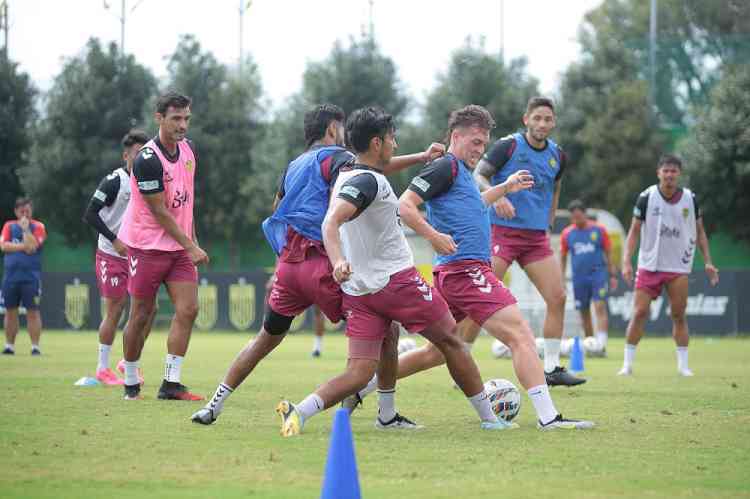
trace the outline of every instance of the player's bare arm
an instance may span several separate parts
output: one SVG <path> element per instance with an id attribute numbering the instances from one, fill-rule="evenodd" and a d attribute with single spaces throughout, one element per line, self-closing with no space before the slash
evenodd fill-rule
<path id="1" fill-rule="evenodd" d="M 447 255 L 454 254 L 457 250 L 457 245 L 450 235 L 438 232 L 421 215 L 418 208 L 424 201 L 418 194 L 410 190 L 405 190 L 399 200 L 399 214 L 403 222 L 431 244 L 438 254 Z"/>
<path id="2" fill-rule="evenodd" d="M 26 249 L 26 245 L 24 242 L 16 243 L 10 241 L 6 242 L 5 241 L 0 244 L 0 248 L 3 253 L 11 253 L 25 251 Z"/>
<path id="3" fill-rule="evenodd" d="M 350 265 L 345 259 L 342 252 L 339 228 L 356 214 L 357 208 L 354 204 L 340 198 L 335 198 L 332 203 L 323 222 L 322 228 L 323 242 L 330 261 L 333 267 L 333 275 L 336 282 L 340 283 L 348 280 L 352 273 Z"/>
<path id="4" fill-rule="evenodd" d="M 31 231 L 29 218 L 24 217 L 18 222 L 22 229 L 24 250 L 28 254 L 33 254 L 39 247 L 39 243 L 34 235 Z"/>
<path id="5" fill-rule="evenodd" d="M 704 267 L 711 286 L 716 286 L 719 281 L 719 271 L 713 264 L 710 252 L 707 234 L 706 235 L 702 217 L 696 221 L 697 237 L 697 245 L 703 257 L 705 263 Z"/>
<path id="6" fill-rule="evenodd" d="M 618 283 L 616 276 L 617 271 L 612 258 L 612 253 L 611 246 L 604 249 L 604 257 L 607 267 L 609 275 L 609 283 L 610 291 L 616 290 Z"/>
<path id="7" fill-rule="evenodd" d="M 632 286 L 633 276 L 632 258 L 639 240 L 642 222 L 640 219 L 633 217 L 631 223 L 630 229 L 629 229 L 624 247 L 623 257 L 622 272 L 623 278 L 628 284 Z"/>
<path id="8" fill-rule="evenodd" d="M 555 182 L 555 188 L 553 196 L 552 204 L 550 212 L 550 217 L 548 225 L 549 229 L 551 230 L 554 224 L 556 213 L 557 208 L 558 208 L 561 189 L 561 179 L 557 179 Z"/>
<path id="9" fill-rule="evenodd" d="M 166 207 L 164 199 L 164 191 L 152 194 L 143 194 L 144 199 L 148 205 L 151 212 L 157 221 L 166 231 L 173 238 L 188 252 L 194 264 L 208 263 L 209 259 L 207 254 L 182 231 L 173 217 Z"/>
<path id="10" fill-rule="evenodd" d="M 533 177 L 528 170 L 519 170 L 510 176 L 502 183 L 483 191 L 481 195 L 485 205 L 489 206 L 494 204 L 502 198 L 509 194 L 523 190 L 532 188 L 534 185 L 534 181 Z"/>
<path id="11" fill-rule="evenodd" d="M 427 163 L 445 155 L 445 145 L 440 143 L 432 143 L 425 151 L 418 153 L 393 157 L 389 163 L 383 168 L 383 174 L 388 175 L 393 174 L 420 163 Z"/>
<path id="12" fill-rule="evenodd" d="M 484 192 L 492 187 L 491 178 L 497 173 L 498 169 L 486 160 L 481 158 L 474 172 L 474 178 L 479 188 L 480 192 Z"/>

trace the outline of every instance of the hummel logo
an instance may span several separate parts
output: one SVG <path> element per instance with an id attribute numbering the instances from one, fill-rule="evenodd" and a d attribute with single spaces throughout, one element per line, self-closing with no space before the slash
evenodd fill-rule
<path id="1" fill-rule="evenodd" d="M 130 272 L 131 276 L 135 276 L 137 271 L 138 258 L 134 257 L 130 257 Z"/>
<path id="2" fill-rule="evenodd" d="M 483 293 L 490 293 L 492 288 L 492 284 L 488 284 L 484 287 L 478 287 L 479 291 Z"/>
<path id="3" fill-rule="evenodd" d="M 480 269 L 473 269 L 473 272 L 472 270 L 468 270 L 466 271 L 468 275 L 474 279 L 475 279 L 479 278 L 482 274 Z"/>

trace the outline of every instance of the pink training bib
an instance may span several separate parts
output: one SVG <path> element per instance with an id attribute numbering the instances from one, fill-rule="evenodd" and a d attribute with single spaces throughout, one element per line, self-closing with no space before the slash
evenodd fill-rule
<path id="1" fill-rule="evenodd" d="M 156 143 L 152 139 L 143 148 L 149 148 L 158 156 L 163 168 L 164 197 L 165 205 L 181 229 L 191 239 L 193 231 L 194 179 L 196 163 L 194 153 L 186 140 L 178 141 L 179 158 L 174 162 L 170 162 L 164 155 Z M 169 235 L 152 214 L 143 196 L 139 191 L 135 175 L 130 175 L 131 197 L 118 236 L 127 246 L 144 250 L 178 251 L 185 249 Z"/>

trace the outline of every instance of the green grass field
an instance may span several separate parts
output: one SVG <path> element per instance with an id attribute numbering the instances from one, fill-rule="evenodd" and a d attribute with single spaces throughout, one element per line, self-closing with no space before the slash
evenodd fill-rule
<path id="1" fill-rule="evenodd" d="M 750 340 L 694 338 L 691 348 L 692 380 L 677 377 L 672 340 L 647 338 L 638 351 L 635 376 L 625 380 L 614 375 L 621 363 L 622 340 L 611 340 L 609 359 L 586 359 L 587 384 L 576 389 L 552 389 L 555 402 L 564 415 L 594 419 L 600 426 L 591 432 L 539 432 L 534 425 L 534 411 L 524 394 L 518 430 L 498 433 L 480 431 L 472 408 L 453 386 L 446 369 L 439 368 L 400 382 L 397 398 L 399 412 L 428 426 L 423 432 L 385 433 L 373 428 L 376 400 L 370 398 L 352 420 L 363 498 L 531 497 L 535 498 L 668 497 L 750 497 L 750 382 L 747 358 Z M 146 378 L 143 402 L 124 402 L 120 388 L 72 386 L 76 379 L 95 371 L 97 340 L 94 333 L 45 332 L 42 358 L 29 357 L 27 334 L 21 332 L 15 357 L 0 357 L 2 412 L 0 428 L 0 498 L 298 498 L 319 496 L 333 410 L 309 420 L 302 437 L 282 439 L 274 406 L 283 397 L 297 401 L 344 366 L 345 342 L 340 335 L 326 337 L 323 359 L 310 359 L 311 335 L 291 335 L 230 399 L 220 420 L 212 427 L 194 426 L 188 418 L 201 403 L 157 401 L 155 397 L 163 369 L 166 334 L 154 333 L 146 346 L 143 362 Z M 239 334 L 195 333 L 183 371 L 183 381 L 197 392 L 210 395 L 245 338 Z M 482 337 L 474 351 L 485 379 L 504 377 L 517 383 L 508 360 L 493 360 L 489 353 L 490 340 Z"/>

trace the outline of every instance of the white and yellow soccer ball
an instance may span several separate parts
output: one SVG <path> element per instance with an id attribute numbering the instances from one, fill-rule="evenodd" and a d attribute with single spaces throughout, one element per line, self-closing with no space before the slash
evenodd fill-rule
<path id="1" fill-rule="evenodd" d="M 560 345 L 560 357 L 569 357 L 574 342 L 574 338 L 563 338 Z"/>
<path id="2" fill-rule="evenodd" d="M 403 338 L 399 340 L 398 345 L 398 354 L 400 355 L 409 351 L 417 348 L 417 344 L 415 340 L 411 338 L 407 337 L 408 338 Z"/>
<path id="3" fill-rule="evenodd" d="M 484 384 L 485 391 L 488 395 L 493 412 L 500 418 L 508 422 L 514 419 L 519 413 L 521 402 L 521 398 L 520 393 L 513 383 L 504 379 L 491 379 Z"/>
<path id="4" fill-rule="evenodd" d="M 588 336 L 583 341 L 583 348 L 586 355 L 592 357 L 601 356 L 603 352 L 604 348 L 600 341 L 594 336 Z"/>
<path id="5" fill-rule="evenodd" d="M 511 352 L 508 346 L 496 338 L 492 343 L 491 348 L 491 352 L 494 358 L 500 359 L 501 358 L 511 358 Z"/>

